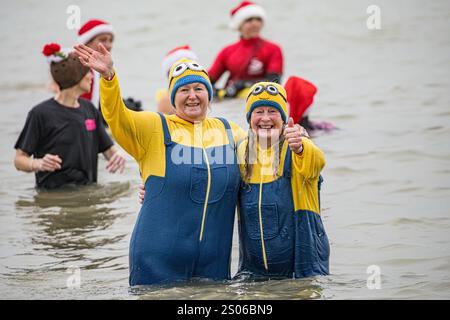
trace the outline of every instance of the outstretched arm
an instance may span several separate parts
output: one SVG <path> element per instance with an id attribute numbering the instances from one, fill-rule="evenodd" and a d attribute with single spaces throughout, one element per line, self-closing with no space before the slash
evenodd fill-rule
<path id="1" fill-rule="evenodd" d="M 148 113 L 131 111 L 125 106 L 121 96 L 119 83 L 113 67 L 113 61 L 111 55 L 101 43 L 98 51 L 83 45 L 77 45 L 74 47 L 75 51 L 79 56 L 81 62 L 100 73 L 102 77 L 100 85 L 102 113 L 109 126 L 114 137 L 121 146 L 127 152 L 137 160 L 140 160 L 145 153 L 151 137 L 148 133 L 155 121 L 149 121 L 148 117 L 153 118 Z"/>

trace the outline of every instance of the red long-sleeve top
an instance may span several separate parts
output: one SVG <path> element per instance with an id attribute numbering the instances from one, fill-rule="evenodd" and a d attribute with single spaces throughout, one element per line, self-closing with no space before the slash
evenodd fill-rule
<path id="1" fill-rule="evenodd" d="M 228 46 L 221 50 L 212 65 L 208 72 L 210 77 L 213 82 L 218 80 L 225 71 L 230 71 L 230 76 L 227 82 L 233 82 L 239 80 L 246 80 L 261 79 L 267 74 L 273 73 L 282 74 L 283 70 L 283 55 L 280 47 L 276 44 L 258 37 L 250 39 L 241 39 L 235 43 Z"/>

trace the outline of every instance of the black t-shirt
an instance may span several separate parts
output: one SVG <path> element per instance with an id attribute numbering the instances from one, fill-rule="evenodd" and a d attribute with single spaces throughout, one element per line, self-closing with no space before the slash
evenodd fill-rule
<path id="1" fill-rule="evenodd" d="M 43 158 L 47 153 L 57 155 L 62 159 L 62 168 L 53 172 L 36 172 L 36 187 L 53 189 L 65 185 L 74 184 L 78 185 L 97 182 L 97 161 L 98 153 L 102 153 L 112 146 L 113 142 L 106 132 L 99 112 L 88 100 L 78 99 L 80 107 L 76 108 L 65 107 L 52 98 L 41 103 L 33 108 L 29 113 L 24 127 L 15 145 L 15 149 L 19 149 L 36 158 Z"/>

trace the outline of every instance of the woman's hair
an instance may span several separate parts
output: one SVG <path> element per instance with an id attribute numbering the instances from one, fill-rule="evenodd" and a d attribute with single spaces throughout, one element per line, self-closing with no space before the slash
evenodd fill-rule
<path id="1" fill-rule="evenodd" d="M 244 182 L 249 183 L 251 178 L 253 166 L 257 159 L 257 152 L 256 147 L 257 137 L 251 127 L 248 131 L 247 142 L 244 157 Z M 283 134 L 285 125 L 283 124 L 279 137 L 278 148 L 275 148 L 274 160 L 272 164 L 272 171 L 273 177 L 278 178 L 279 176 L 278 171 L 280 164 L 280 156 L 285 139 Z"/>

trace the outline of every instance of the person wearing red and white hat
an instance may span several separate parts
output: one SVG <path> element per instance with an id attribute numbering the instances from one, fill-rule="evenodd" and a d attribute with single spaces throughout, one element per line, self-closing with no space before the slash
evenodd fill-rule
<path id="1" fill-rule="evenodd" d="M 79 30 L 78 34 L 77 43 L 84 44 L 93 49 L 98 50 L 98 46 L 100 43 L 110 52 L 112 49 L 114 38 L 114 30 L 111 24 L 101 20 L 93 19 L 86 22 Z M 100 99 L 99 94 L 99 85 L 100 75 L 96 71 L 90 70 L 93 74 L 93 80 L 90 91 L 81 97 L 88 100 L 92 102 L 96 108 L 99 108 L 99 103 Z"/>
<path id="2" fill-rule="evenodd" d="M 211 80 L 214 84 L 227 70 L 230 74 L 226 86 L 226 92 L 225 97 L 236 97 L 240 90 L 244 89 L 259 81 L 267 81 L 280 82 L 283 71 L 283 57 L 281 48 L 276 44 L 260 37 L 260 33 L 266 19 L 266 13 L 263 7 L 250 1 L 243 1 L 238 6 L 231 10 L 231 16 L 230 27 L 240 33 L 240 40 L 226 47 L 220 51 L 208 72 Z"/>
<path id="3" fill-rule="evenodd" d="M 162 62 L 162 72 L 164 77 L 168 79 L 170 69 L 173 64 L 181 59 L 185 58 L 191 60 L 198 61 L 198 58 L 194 51 L 193 52 L 189 45 L 183 45 L 174 48 L 169 51 L 164 58 Z M 157 111 L 168 115 L 176 113 L 170 101 L 170 98 L 167 89 L 159 89 L 156 95 L 156 99 L 158 104 Z"/>
<path id="4" fill-rule="evenodd" d="M 102 44 L 109 53 L 112 50 L 115 33 L 114 29 L 111 24 L 99 19 L 92 19 L 87 22 L 79 29 L 77 43 L 79 44 L 83 44 L 95 50 L 99 50 L 99 44 Z M 100 74 L 94 70 L 91 71 L 93 75 L 93 79 L 90 92 L 86 93 L 81 97 L 90 101 L 101 111 L 99 91 L 100 93 Z M 128 108 L 135 111 L 142 111 L 141 102 L 133 99 L 134 98 L 128 98 L 123 100 Z"/>
<path id="5" fill-rule="evenodd" d="M 97 50 L 98 43 L 102 43 L 105 48 L 109 51 L 111 51 L 115 33 L 112 25 L 104 21 L 96 19 L 92 19 L 87 22 L 79 29 L 77 42 L 84 44 Z"/>
<path id="6" fill-rule="evenodd" d="M 169 51 L 164 58 L 162 62 L 162 69 L 164 77 L 168 77 L 170 69 L 173 64 L 174 63 L 184 58 L 192 60 L 198 61 L 198 58 L 194 51 L 193 52 L 189 45 L 183 45 L 174 48 Z"/>

